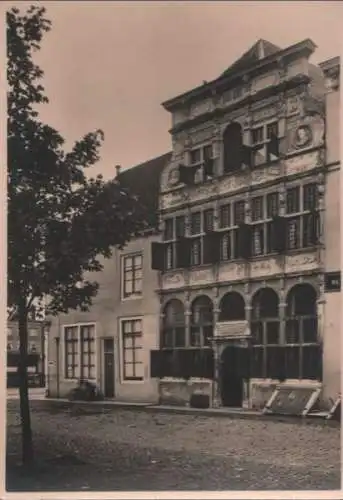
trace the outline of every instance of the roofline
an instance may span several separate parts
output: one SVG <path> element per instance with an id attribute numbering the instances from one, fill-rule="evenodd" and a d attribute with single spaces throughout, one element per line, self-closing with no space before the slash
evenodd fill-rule
<path id="1" fill-rule="evenodd" d="M 141 167 L 149 163 L 168 156 L 168 155 L 172 155 L 172 151 L 168 151 L 168 152 L 163 153 L 149 159 L 139 164 L 133 165 L 129 167 L 126 168 L 119 173 L 117 179 L 120 179 L 120 175 L 121 176 L 130 170 L 140 167 Z"/>
<path id="2" fill-rule="evenodd" d="M 340 65 L 340 56 L 336 56 L 334 57 L 329 59 L 322 62 L 318 64 L 319 66 L 324 72 L 333 68 L 341 66 Z"/>
<path id="3" fill-rule="evenodd" d="M 278 52 L 276 52 L 257 62 L 248 69 L 250 70 L 243 70 L 226 75 L 221 75 L 217 78 L 207 83 L 194 88 L 169 100 L 163 102 L 162 105 L 167 111 L 171 111 L 180 104 L 184 104 L 184 101 L 188 100 L 189 98 L 199 96 L 204 94 L 218 84 L 223 82 L 227 82 L 243 76 L 250 72 L 262 67 L 268 64 L 272 61 L 281 58 L 286 57 L 305 50 L 306 50 L 310 56 L 318 46 L 310 39 L 306 39 Z"/>

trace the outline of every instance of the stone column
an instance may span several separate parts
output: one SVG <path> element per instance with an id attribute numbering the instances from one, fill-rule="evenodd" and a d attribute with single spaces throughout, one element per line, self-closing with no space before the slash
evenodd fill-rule
<path id="1" fill-rule="evenodd" d="M 224 173 L 224 168 L 223 164 L 224 160 L 223 151 L 223 143 L 221 131 L 219 124 L 217 124 L 214 133 L 212 141 L 213 147 L 214 170 L 215 175 L 217 176 L 222 175 L 223 171 Z"/>
<path id="2" fill-rule="evenodd" d="M 190 346 L 191 334 L 190 329 L 191 331 L 191 306 L 190 301 L 186 301 L 185 304 L 185 346 Z"/>
<path id="3" fill-rule="evenodd" d="M 219 308 L 218 300 L 214 300 L 213 320 L 213 324 L 214 330 L 213 334 L 212 347 L 214 355 L 214 369 L 213 392 L 213 399 L 212 403 L 213 407 L 217 408 L 221 406 L 220 380 L 220 365 L 221 361 L 220 356 L 220 347 L 215 337 L 215 331 L 216 325 L 219 320 L 220 309 Z"/>

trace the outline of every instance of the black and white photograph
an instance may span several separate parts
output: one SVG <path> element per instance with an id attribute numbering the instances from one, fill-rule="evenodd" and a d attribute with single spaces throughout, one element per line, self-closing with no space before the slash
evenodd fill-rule
<path id="1" fill-rule="evenodd" d="M 54 492 L 57 498 L 88 498 L 101 493 L 107 498 L 136 498 L 148 492 L 151 498 L 228 498 L 239 493 L 245 498 L 297 498 L 307 492 L 309 498 L 341 498 L 341 180 L 340 176 L 341 136 L 340 71 L 343 42 L 343 1 L 20 1 L 2 1 L 4 53 L 1 81 L 3 126 L 1 187 L 3 344 L 4 416 L 4 481 L 1 498 L 41 498 Z"/>

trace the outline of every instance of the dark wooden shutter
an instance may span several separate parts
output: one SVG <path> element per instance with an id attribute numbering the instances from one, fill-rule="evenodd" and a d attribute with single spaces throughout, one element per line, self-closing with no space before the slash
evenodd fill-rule
<path id="1" fill-rule="evenodd" d="M 191 185 L 194 184 L 195 180 L 195 174 L 198 167 L 190 166 L 186 166 L 180 163 L 179 168 L 179 181 L 187 185 Z"/>
<path id="2" fill-rule="evenodd" d="M 239 225 L 238 230 L 238 256 L 239 258 L 248 259 L 251 255 L 251 227 L 247 224 L 243 223 Z"/>
<path id="3" fill-rule="evenodd" d="M 310 217 L 310 240 L 314 245 L 318 244 L 318 243 L 320 239 L 320 216 L 318 212 L 316 211 L 312 211 L 309 217 Z"/>
<path id="4" fill-rule="evenodd" d="M 164 243 L 152 242 L 151 245 L 151 269 L 156 270 L 162 271 L 164 270 L 165 248 Z"/>
<path id="5" fill-rule="evenodd" d="M 220 235 L 223 233 L 212 231 L 204 235 L 203 245 L 204 243 L 203 250 L 203 260 L 204 264 L 213 264 L 219 262 L 220 258 Z"/>
<path id="6" fill-rule="evenodd" d="M 191 258 L 191 240 L 184 237 L 183 237 L 176 241 L 176 266 L 180 268 L 186 268 L 190 267 L 191 261 L 190 256 Z"/>
<path id="7" fill-rule="evenodd" d="M 163 366 L 163 351 L 159 350 L 151 350 L 150 353 L 150 377 L 153 378 L 159 378 L 163 376 L 162 372 Z"/>
<path id="8" fill-rule="evenodd" d="M 279 216 L 275 216 L 272 221 L 271 232 L 271 249 L 279 253 L 284 253 L 286 249 L 287 239 L 287 221 L 285 217 Z"/>

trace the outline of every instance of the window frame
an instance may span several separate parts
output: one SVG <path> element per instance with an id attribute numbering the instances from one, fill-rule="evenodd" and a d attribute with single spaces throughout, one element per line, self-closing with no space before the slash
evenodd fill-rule
<path id="1" fill-rule="evenodd" d="M 143 295 L 143 272 L 144 260 L 142 251 L 137 251 L 121 255 L 121 300 L 123 301 L 130 300 L 134 300 L 141 299 Z M 133 279 L 131 280 L 132 284 L 136 283 L 140 281 L 141 285 L 141 291 L 132 291 L 129 295 L 125 291 L 126 282 L 127 284 L 125 273 L 126 275 L 125 263 L 126 259 L 132 259 L 132 266 L 129 270 L 132 274 Z M 136 269 L 134 266 L 134 260 L 137 256 L 141 258 L 141 267 Z M 137 272 L 141 271 L 141 278 L 136 278 L 135 275 Z"/>
<path id="2" fill-rule="evenodd" d="M 67 381 L 73 381 L 82 379 L 88 380 L 94 383 L 97 381 L 97 362 L 98 364 L 97 358 L 98 354 L 97 349 L 97 324 L 94 322 L 83 322 L 79 323 L 66 324 L 61 326 L 61 335 L 63 348 L 62 353 L 63 379 Z M 93 328 L 93 334 L 94 356 L 94 377 L 84 377 L 82 372 L 83 362 L 83 354 L 81 338 L 81 327 L 89 327 Z M 77 334 L 77 340 L 76 340 L 77 350 L 76 354 L 72 353 L 73 356 L 76 356 L 77 363 L 74 370 L 72 376 L 68 376 L 68 363 L 67 352 L 66 329 L 70 328 L 76 328 Z M 88 371 L 89 371 L 89 364 Z"/>
<path id="3" fill-rule="evenodd" d="M 276 253 L 276 251 L 272 249 L 272 242 L 270 230 L 273 217 L 279 215 L 280 207 L 280 197 L 279 192 L 274 190 L 275 191 L 270 191 L 259 194 L 251 198 L 251 219 L 250 223 L 252 232 L 251 249 L 251 253 L 252 259 L 264 257 L 272 255 Z M 262 239 L 261 252 L 257 253 L 254 238 L 255 234 L 255 229 L 262 231 Z M 253 204 L 256 199 L 261 199 L 262 202 L 261 207 L 261 217 L 254 218 L 254 209 Z M 269 213 L 268 199 L 271 199 L 271 195 L 276 195 L 277 204 L 275 213 Z"/>
<path id="4" fill-rule="evenodd" d="M 197 146 L 193 148 L 189 151 L 189 160 L 188 165 L 194 167 L 198 167 L 198 169 L 195 175 L 196 179 L 196 182 L 200 182 L 200 181 L 199 177 L 197 180 L 198 172 L 202 171 L 201 172 L 201 179 L 202 181 L 206 181 L 204 170 L 204 165 L 206 160 L 214 160 L 214 151 L 213 142 L 208 142 L 207 140 L 207 142 Z M 192 153 L 196 151 L 199 151 L 199 160 L 195 162 L 192 162 Z M 211 147 L 211 156 L 206 158 L 205 153 L 205 149 Z"/>
<path id="5" fill-rule="evenodd" d="M 287 221 L 287 231 L 286 240 L 287 252 L 294 252 L 313 249 L 317 247 L 318 242 L 311 243 L 309 238 L 309 244 L 305 245 L 304 243 L 306 240 L 305 235 L 307 230 L 307 235 L 311 234 L 310 226 L 312 220 L 308 218 L 313 214 L 319 214 L 317 183 L 313 181 L 311 182 L 291 184 L 286 191 L 286 210 L 285 217 Z M 293 190 L 296 190 L 298 199 L 297 211 L 289 211 L 288 197 L 288 192 Z M 305 208 L 305 189 L 310 186 L 313 186 L 314 192 L 314 200 L 312 208 Z M 294 225 L 296 232 L 295 234 L 298 241 L 295 245 L 290 245 L 290 229 L 292 220 L 295 224 Z M 316 241 L 320 236 L 318 227 L 318 233 L 315 237 Z M 306 219 L 307 221 L 308 227 L 306 224 Z"/>
<path id="6" fill-rule="evenodd" d="M 267 147 L 269 142 L 268 131 L 269 127 L 276 124 L 276 135 L 279 140 L 280 138 L 280 120 L 274 117 L 269 120 L 262 123 L 255 124 L 251 127 L 250 132 L 249 139 L 252 150 L 251 165 L 253 169 L 257 169 L 269 164 L 278 162 L 280 158 L 273 160 L 270 158 Z M 259 164 L 255 164 L 254 153 L 263 149 L 265 160 L 264 162 Z M 262 129 L 262 137 L 260 140 L 254 141 L 253 135 L 255 131 L 259 130 Z"/>
<path id="7" fill-rule="evenodd" d="M 143 316 L 129 316 L 119 318 L 119 330 L 120 334 L 119 337 L 120 359 L 120 380 L 122 384 L 130 384 L 145 383 L 145 372 L 146 364 L 144 358 L 144 331 Z M 141 341 L 141 346 L 137 348 L 142 351 L 142 361 L 135 362 L 135 356 L 134 353 L 138 349 L 134 347 L 131 350 L 133 354 L 134 361 L 131 363 L 134 367 L 136 363 L 142 365 L 142 376 L 136 377 L 125 377 L 125 357 L 124 350 L 125 352 L 124 337 L 124 322 L 134 322 L 136 321 L 140 321 L 140 331 L 138 335 L 133 333 L 131 335 L 132 339 L 139 337 Z"/>

